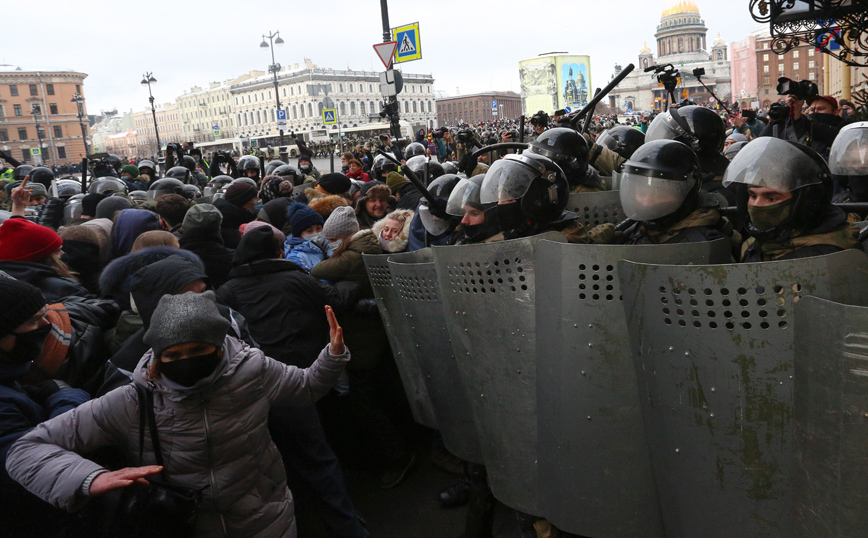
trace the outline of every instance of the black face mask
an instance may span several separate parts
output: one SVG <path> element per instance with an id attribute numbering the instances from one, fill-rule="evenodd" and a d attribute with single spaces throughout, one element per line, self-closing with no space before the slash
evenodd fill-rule
<path id="1" fill-rule="evenodd" d="M 522 211 L 520 205 L 520 201 L 516 201 L 515 203 L 496 205 L 496 212 L 497 220 L 500 230 L 505 232 L 517 229 L 526 223 L 527 220 Z"/>
<path id="2" fill-rule="evenodd" d="M 0 362 L 4 367 L 3 369 L 5 374 L 13 378 L 18 378 L 25 375 L 29 372 L 31 362 L 37 358 L 42 350 L 45 341 L 53 326 L 49 324 L 29 332 L 15 334 L 15 343 L 13 348 L 10 353 L 0 352 Z"/>
<path id="3" fill-rule="evenodd" d="M 838 122 L 841 118 L 833 114 L 819 113 L 814 113 L 807 116 L 812 122 L 816 122 L 826 124 L 834 124 Z"/>
<path id="4" fill-rule="evenodd" d="M 219 348 L 212 353 L 169 362 L 161 362 L 160 366 L 161 374 L 170 380 L 184 387 L 191 387 L 201 380 L 211 375 L 215 370 L 221 359 L 219 355 Z"/>

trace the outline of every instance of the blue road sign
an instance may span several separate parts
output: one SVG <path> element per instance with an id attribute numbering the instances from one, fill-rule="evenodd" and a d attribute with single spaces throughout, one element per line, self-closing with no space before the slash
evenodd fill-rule
<path id="1" fill-rule="evenodd" d="M 276 111 L 278 121 L 284 121 L 287 119 L 286 116 L 286 110 L 285 110 L 280 109 Z M 216 130 L 216 125 L 215 128 Z"/>
<path id="2" fill-rule="evenodd" d="M 566 114 L 570 114 L 572 111 L 573 110 L 572 107 L 568 106 L 564 109 L 566 113 Z"/>
<path id="3" fill-rule="evenodd" d="M 393 40 L 397 42 L 397 47 L 395 53 L 395 62 L 398 63 L 409 61 L 417 60 L 422 58 L 420 34 L 419 31 L 419 22 L 392 29 L 392 34 Z"/>
<path id="4" fill-rule="evenodd" d="M 498 107 L 496 99 L 491 101 L 491 106 L 492 110 L 497 110 Z"/>

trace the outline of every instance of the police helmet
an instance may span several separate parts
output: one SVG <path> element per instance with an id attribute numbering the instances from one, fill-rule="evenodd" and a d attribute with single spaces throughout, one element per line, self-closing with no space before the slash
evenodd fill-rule
<path id="1" fill-rule="evenodd" d="M 265 167 L 265 171 L 264 176 L 273 175 L 275 170 L 283 166 L 289 166 L 282 161 L 278 160 L 272 160 L 267 163 Z"/>
<path id="2" fill-rule="evenodd" d="M 151 170 L 154 175 L 156 172 L 156 167 L 151 160 L 142 160 L 137 165 L 141 173 L 146 173 L 141 171 L 147 168 Z M 153 175 L 151 179 L 154 179 Z"/>
<path id="3" fill-rule="evenodd" d="M 634 152 L 645 143 L 645 134 L 640 130 L 630 127 L 622 125 L 617 125 L 606 130 L 596 139 L 596 143 L 617 153 L 622 157 L 626 159 L 630 159 Z"/>
<path id="4" fill-rule="evenodd" d="M 24 179 L 35 167 L 28 165 L 19 165 L 14 169 L 13 174 L 13 181 L 20 181 Z"/>
<path id="5" fill-rule="evenodd" d="M 151 182 L 147 193 L 147 197 L 148 201 L 156 201 L 157 198 L 165 194 L 176 194 L 187 197 L 187 193 L 185 189 L 185 184 L 176 178 L 168 177 Z"/>
<path id="6" fill-rule="evenodd" d="M 459 170 L 455 162 L 448 161 L 441 164 L 445 174 L 458 174 Z M 397 166 L 392 163 L 395 167 L 397 172 Z"/>
<path id="7" fill-rule="evenodd" d="M 166 171 L 166 178 L 173 178 L 178 180 L 184 183 L 195 183 L 195 178 L 193 178 L 191 170 L 184 166 L 175 166 Z"/>
<path id="8" fill-rule="evenodd" d="M 190 184 L 186 184 L 184 187 L 185 197 L 190 200 L 194 200 L 202 197 L 202 192 L 197 185 Z"/>
<path id="9" fill-rule="evenodd" d="M 589 153 L 589 149 L 584 137 L 575 130 L 569 128 L 557 127 L 545 131 L 534 141 L 530 143 L 529 148 L 525 151 L 545 156 L 557 163 L 566 175 L 567 179 L 571 185 L 580 184 L 586 175 Z"/>
<path id="10" fill-rule="evenodd" d="M 281 163 L 281 165 L 272 171 L 272 174 L 280 177 L 285 180 L 291 180 L 294 186 L 302 184 L 304 180 L 304 175 L 294 166 L 288 164 L 284 164 L 280 161 L 276 161 Z"/>
<path id="11" fill-rule="evenodd" d="M 116 193 L 127 194 L 128 189 L 125 183 L 113 177 L 100 177 L 88 186 L 88 193 L 97 193 L 101 194 Z"/>
<path id="12" fill-rule="evenodd" d="M 724 150 L 723 154 L 730 162 L 734 158 L 741 149 L 745 147 L 749 143 L 746 141 L 740 141 L 732 144 Z"/>
<path id="13" fill-rule="evenodd" d="M 129 193 L 130 199 L 137 203 L 144 203 L 148 201 L 147 192 L 142 190 L 136 190 Z"/>
<path id="14" fill-rule="evenodd" d="M 63 219 L 64 225 L 68 225 L 73 221 L 81 217 L 83 211 L 83 207 L 81 201 L 85 194 L 76 194 L 71 197 L 66 203 L 64 207 L 64 217 Z"/>
<path id="15" fill-rule="evenodd" d="M 261 167 L 260 162 L 258 158 L 252 155 L 244 155 L 238 160 L 237 165 L 237 169 L 240 171 L 245 172 L 249 170 L 256 170 L 258 174 Z"/>
<path id="16" fill-rule="evenodd" d="M 619 196 L 625 215 L 630 219 L 642 222 L 656 221 L 670 216 L 679 214 L 679 210 L 689 201 L 695 202 L 689 205 L 692 212 L 701 188 L 701 174 L 698 159 L 694 153 L 686 144 L 672 140 L 655 140 L 642 145 L 623 166 L 620 175 Z"/>
<path id="17" fill-rule="evenodd" d="M 79 181 L 68 179 L 56 180 L 56 187 L 58 196 L 63 199 L 68 199 L 82 192 L 81 185 Z"/>
<path id="18" fill-rule="evenodd" d="M 421 221 L 427 232 L 435 236 L 440 236 L 450 231 L 455 227 L 460 219 L 456 219 L 449 217 L 441 219 L 431 213 L 428 200 L 424 198 L 420 202 L 418 210 Z M 456 185 L 462 180 L 459 176 L 453 174 L 449 175 L 443 175 L 433 180 L 428 186 L 428 190 L 436 199 L 441 200 L 447 205 L 450 196 Z"/>
<path id="19" fill-rule="evenodd" d="M 829 167 L 834 179 L 842 186 L 848 188 L 854 201 L 861 201 L 868 200 L 868 122 L 856 122 L 845 126 L 840 130 L 831 147 L 829 158 Z"/>
<path id="20" fill-rule="evenodd" d="M 55 176 L 51 169 L 41 166 L 30 171 L 30 182 L 42 184 L 47 189 L 49 189 Z"/>
<path id="21" fill-rule="evenodd" d="M 649 127 L 645 137 L 645 141 L 667 139 L 680 141 L 688 145 L 700 159 L 713 156 L 722 150 L 725 138 L 725 127 L 723 121 L 714 111 L 700 106 L 691 105 L 683 107 L 673 107 L 668 111 L 658 115 Z"/>
<path id="22" fill-rule="evenodd" d="M 204 196 L 214 196 L 218 192 L 225 188 L 235 180 L 230 175 L 219 175 L 210 180 L 204 190 Z"/>
<path id="23" fill-rule="evenodd" d="M 414 142 L 407 145 L 403 152 L 405 157 L 409 160 L 411 157 L 420 156 L 426 156 L 426 148 L 422 144 L 417 142 Z"/>
<path id="24" fill-rule="evenodd" d="M 483 205 L 493 203 L 515 201 L 519 202 L 522 213 L 530 220 L 542 222 L 551 222 L 559 218 L 567 204 L 569 189 L 565 174 L 555 162 L 547 157 L 535 153 L 527 152 L 521 155 L 509 154 L 493 163 L 485 175 L 479 200 Z"/>

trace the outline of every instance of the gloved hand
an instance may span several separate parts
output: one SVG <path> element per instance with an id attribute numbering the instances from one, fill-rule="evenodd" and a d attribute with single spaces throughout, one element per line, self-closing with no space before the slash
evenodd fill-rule
<path id="1" fill-rule="evenodd" d="M 588 236 L 592 243 L 597 244 L 622 244 L 625 238 L 623 232 L 617 231 L 613 223 L 605 223 L 596 226 L 587 232 Z"/>
<path id="2" fill-rule="evenodd" d="M 360 299 L 356 304 L 353 310 L 354 314 L 362 316 L 373 317 L 379 316 L 378 306 L 374 299 Z"/>
<path id="3" fill-rule="evenodd" d="M 47 401 L 49 397 L 63 389 L 68 389 L 73 388 L 65 382 L 58 380 L 47 380 L 33 385 L 25 385 L 24 387 L 30 398 L 38 403 L 43 404 Z"/>

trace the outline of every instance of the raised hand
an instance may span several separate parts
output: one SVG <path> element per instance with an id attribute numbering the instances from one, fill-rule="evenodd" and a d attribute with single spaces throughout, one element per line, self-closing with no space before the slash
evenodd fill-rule
<path id="1" fill-rule="evenodd" d="M 339 324 L 333 311 L 330 306 L 325 306 L 326 313 L 330 329 L 330 351 L 332 355 L 343 355 L 345 351 L 345 348 L 343 336 L 343 331 Z"/>

